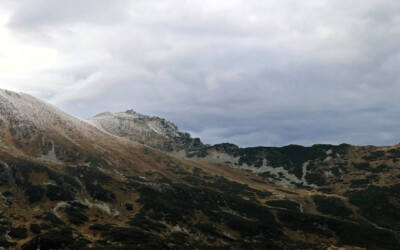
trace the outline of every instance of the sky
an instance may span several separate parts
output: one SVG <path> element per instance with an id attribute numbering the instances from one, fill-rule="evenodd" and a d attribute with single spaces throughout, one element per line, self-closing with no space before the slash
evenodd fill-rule
<path id="1" fill-rule="evenodd" d="M 144 114 L 160 116 L 172 121 L 182 130 L 202 139 L 206 143 L 230 142 L 243 146 L 280 146 L 290 144 L 312 145 L 321 143 L 338 144 L 344 142 L 359 145 L 387 145 L 400 143 L 400 1 L 396 0 L 229 0 L 113 0 L 0 0 L 0 88 L 28 93 L 40 98 L 80 118 L 85 119 L 105 111 L 117 112 L 132 109 Z"/>

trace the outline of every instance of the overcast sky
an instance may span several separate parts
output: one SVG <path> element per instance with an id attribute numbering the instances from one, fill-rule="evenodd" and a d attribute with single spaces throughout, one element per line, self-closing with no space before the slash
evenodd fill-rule
<path id="1" fill-rule="evenodd" d="M 32 94 L 49 102 L 80 118 L 88 118 L 103 111 L 123 111 L 132 108 L 141 113 L 162 116 L 176 123 L 179 128 L 202 138 L 205 143 L 232 142 L 243 146 L 328 143 L 335 144 L 345 142 L 361 145 L 369 144 L 382 145 L 400 143 L 400 1 L 396 0 L 217 0 L 83 0 L 0 0 L 0 87 Z"/>

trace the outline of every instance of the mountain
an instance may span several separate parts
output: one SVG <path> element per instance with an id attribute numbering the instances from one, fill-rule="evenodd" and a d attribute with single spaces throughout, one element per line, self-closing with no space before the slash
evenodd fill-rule
<path id="1" fill-rule="evenodd" d="M 124 113 L 105 113 L 95 116 L 90 122 L 109 133 L 154 147 L 173 155 L 183 156 L 189 159 L 227 166 L 240 170 L 257 174 L 267 180 L 287 186 L 320 188 L 326 190 L 347 190 L 361 178 L 366 184 L 390 183 L 394 182 L 392 176 L 400 175 L 396 162 L 391 160 L 399 156 L 398 152 L 400 145 L 395 145 L 390 147 L 354 146 L 348 144 L 334 145 L 314 145 L 310 147 L 305 147 L 298 145 L 290 145 L 282 147 L 260 147 L 242 148 L 230 143 L 225 143 L 213 145 L 205 145 L 198 139 L 192 139 L 188 133 L 180 132 L 173 123 L 162 118 L 142 115 L 131 110 Z M 183 138 L 187 139 L 187 143 L 180 143 Z M 373 176 L 377 174 L 381 174 L 380 179 Z M 382 163 L 389 167 L 381 167 Z M 362 179 L 369 176 L 369 180 Z M 370 167 L 359 167 L 366 165 Z M 348 175 L 350 169 L 352 174 Z"/>
<path id="2" fill-rule="evenodd" d="M 143 115 L 132 110 L 129 110 L 125 112 L 112 113 L 108 112 L 99 114 L 90 119 L 89 122 L 101 129 L 111 134 L 137 142 L 168 152 L 184 152 L 188 150 L 194 150 L 205 147 L 199 138 L 191 138 L 190 134 L 179 131 L 176 125 L 162 118 Z"/>
<path id="3" fill-rule="evenodd" d="M 400 214 L 399 147 L 355 147 L 348 145 L 329 146 L 241 149 L 232 145 L 203 146 L 193 159 L 173 156 L 157 149 L 107 132 L 86 121 L 80 120 L 38 99 L 26 94 L 0 90 L 0 248 L 13 249 L 339 249 L 399 249 Z M 228 166 L 236 163 L 219 163 L 199 158 L 225 148 L 227 154 L 257 167 L 270 164 L 272 158 L 288 172 L 307 162 L 307 175 L 319 172 L 323 166 L 344 183 L 339 188 L 288 183 L 279 178 L 284 174 L 278 174 L 272 178 Z M 329 164 L 337 160 L 337 169 Z M 168 132 L 162 132 L 163 136 L 173 136 Z M 327 182 L 332 181 L 325 176 Z"/>

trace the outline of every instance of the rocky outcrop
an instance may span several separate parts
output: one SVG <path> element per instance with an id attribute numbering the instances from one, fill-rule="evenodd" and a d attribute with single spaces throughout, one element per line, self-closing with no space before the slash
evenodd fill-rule
<path id="1" fill-rule="evenodd" d="M 90 119 L 89 122 L 101 129 L 111 134 L 131 140 L 168 152 L 186 152 L 204 147 L 204 145 L 199 138 L 192 138 L 189 133 L 181 132 L 175 124 L 162 118 L 143 115 L 132 110 L 127 110 L 129 111 L 113 113 L 107 112 L 99 114 Z"/>

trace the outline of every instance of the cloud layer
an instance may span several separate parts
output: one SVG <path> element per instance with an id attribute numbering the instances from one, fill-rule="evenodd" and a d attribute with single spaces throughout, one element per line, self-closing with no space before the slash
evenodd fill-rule
<path id="1" fill-rule="evenodd" d="M 393 0 L 358 0 L 352 1 L 336 0 L 278 1 L 266 0 L 196 1 L 166 0 L 128 1 L 89 0 L 85 1 L 36 0 L 18 1 L 5 0 L 0 7 L 0 87 L 32 93 L 82 118 L 86 118 L 103 111 L 121 111 L 131 108 L 143 113 L 163 116 L 175 122 L 181 129 L 189 131 L 210 143 L 229 141 L 243 146 L 328 143 L 378 144 L 376 145 L 400 143 L 399 118 L 400 70 L 400 2 Z"/>

